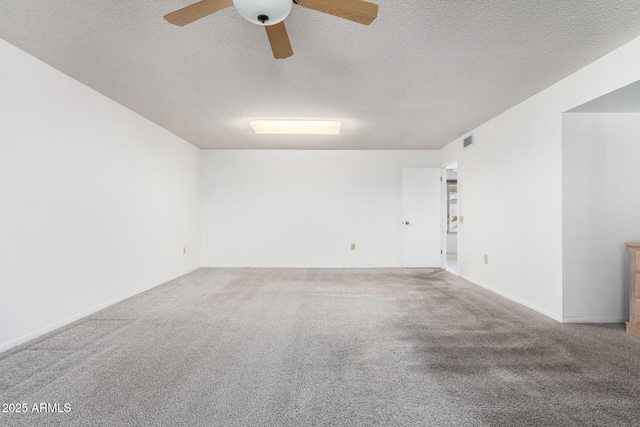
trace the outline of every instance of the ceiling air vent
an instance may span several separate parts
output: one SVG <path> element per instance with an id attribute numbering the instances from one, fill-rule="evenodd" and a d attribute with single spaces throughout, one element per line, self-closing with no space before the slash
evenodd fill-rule
<path id="1" fill-rule="evenodd" d="M 463 148 L 466 148 L 473 144 L 473 135 L 467 136 L 469 137 L 464 138 L 463 143 Z"/>

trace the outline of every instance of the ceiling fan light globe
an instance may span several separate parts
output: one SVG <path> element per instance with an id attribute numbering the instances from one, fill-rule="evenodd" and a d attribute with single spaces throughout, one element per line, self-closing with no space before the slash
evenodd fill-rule
<path id="1" fill-rule="evenodd" d="M 264 26 L 277 24 L 285 19 L 291 11 L 292 5 L 292 0 L 233 0 L 234 7 L 245 19 L 256 24 Z M 264 19 L 268 16 L 268 20 Z"/>

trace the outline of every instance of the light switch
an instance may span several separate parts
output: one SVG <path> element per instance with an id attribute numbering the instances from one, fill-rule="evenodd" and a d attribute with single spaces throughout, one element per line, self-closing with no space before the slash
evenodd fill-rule
<path id="1" fill-rule="evenodd" d="M 351 243 L 351 249 L 353 252 L 356 248 L 356 244 L 355 243 Z"/>

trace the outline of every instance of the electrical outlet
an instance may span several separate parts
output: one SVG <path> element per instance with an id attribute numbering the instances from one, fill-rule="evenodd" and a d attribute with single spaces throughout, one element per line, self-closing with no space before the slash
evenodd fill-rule
<path id="1" fill-rule="evenodd" d="M 488 254 L 484 254 L 484 263 L 487 264 L 488 264 L 489 256 Z"/>
<path id="2" fill-rule="evenodd" d="M 351 250 L 354 251 L 356 250 L 356 245 L 355 243 L 351 243 Z"/>
<path id="3" fill-rule="evenodd" d="M 187 252 L 186 247 L 183 247 L 183 254 L 186 254 Z"/>
<path id="4" fill-rule="evenodd" d="M 459 223 L 464 223 L 464 216 L 460 215 L 459 218 Z"/>

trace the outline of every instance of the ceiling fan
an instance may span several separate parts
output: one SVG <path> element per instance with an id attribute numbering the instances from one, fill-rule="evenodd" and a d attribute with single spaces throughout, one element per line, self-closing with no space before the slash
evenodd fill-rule
<path id="1" fill-rule="evenodd" d="M 370 2 L 359 0 L 203 0 L 163 16 L 168 22 L 179 26 L 183 26 L 224 9 L 233 5 L 244 18 L 256 24 L 264 26 L 275 58 L 280 59 L 290 57 L 293 53 L 288 35 L 283 21 L 288 15 L 292 7 L 292 3 L 311 9 L 363 24 L 368 25 L 377 17 L 378 5 Z"/>

